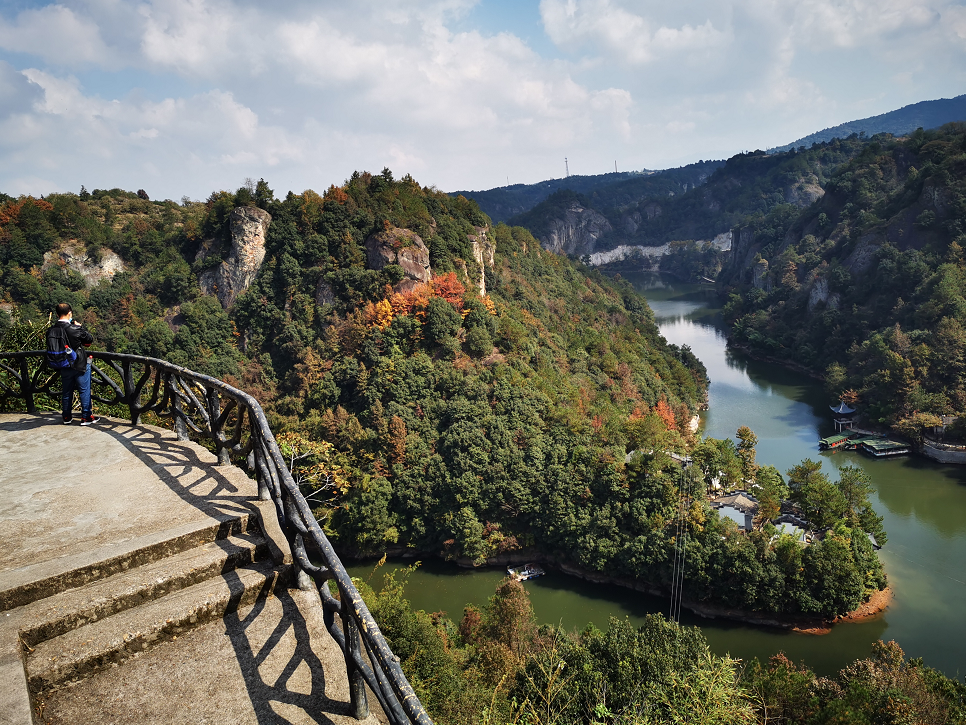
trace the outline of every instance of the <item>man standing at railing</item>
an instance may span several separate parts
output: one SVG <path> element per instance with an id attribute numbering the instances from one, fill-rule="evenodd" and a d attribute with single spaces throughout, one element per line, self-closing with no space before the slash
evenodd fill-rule
<path id="1" fill-rule="evenodd" d="M 71 305 L 61 302 L 55 308 L 58 319 L 48 330 L 47 335 L 48 361 L 53 357 L 51 353 L 59 354 L 67 348 L 67 356 L 72 350 L 77 356 L 72 360 L 68 359 L 64 361 L 65 366 L 55 365 L 61 374 L 62 386 L 62 413 L 64 425 L 72 423 L 73 393 L 77 389 L 81 406 L 81 425 L 90 425 L 97 422 L 97 418 L 93 415 L 91 397 L 91 360 L 85 348 L 93 343 L 93 336 L 78 323 L 74 322 Z"/>

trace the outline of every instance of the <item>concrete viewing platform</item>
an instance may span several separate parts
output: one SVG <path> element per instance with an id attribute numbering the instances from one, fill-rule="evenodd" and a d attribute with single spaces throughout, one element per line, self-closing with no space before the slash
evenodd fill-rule
<path id="1" fill-rule="evenodd" d="M 63 425 L 58 414 L 33 415 L 0 413 L 0 724 L 60 723 L 260 723 L 359 723 L 349 716 L 349 691 L 343 654 L 324 627 L 318 592 L 299 591 L 291 582 L 291 557 L 271 503 L 259 501 L 255 482 L 234 466 L 216 466 L 215 455 L 160 428 L 105 419 L 93 426 Z"/>

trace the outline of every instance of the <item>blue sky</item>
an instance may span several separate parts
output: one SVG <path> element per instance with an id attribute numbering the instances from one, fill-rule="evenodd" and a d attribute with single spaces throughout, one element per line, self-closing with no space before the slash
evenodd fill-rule
<path id="1" fill-rule="evenodd" d="M 244 0 L 97 0 L 54 2 L 0 2 L 0 191 L 16 194 L 117 187 L 147 190 L 152 198 L 205 198 L 212 190 L 238 188 L 246 178 L 264 177 L 278 194 L 338 184 L 357 169 L 381 170 L 385 166 L 441 189 L 479 189 L 562 176 L 566 156 L 572 173 L 661 168 L 783 144 L 817 130 L 924 100 L 966 93 L 966 4 L 949 0 L 696 0 L 675 4 L 647 0 L 357 0 L 353 3 L 300 0 L 274 4 Z"/>

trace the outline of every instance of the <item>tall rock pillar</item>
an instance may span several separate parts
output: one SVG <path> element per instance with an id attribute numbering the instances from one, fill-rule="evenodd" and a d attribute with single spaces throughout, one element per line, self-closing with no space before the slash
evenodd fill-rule
<path id="1" fill-rule="evenodd" d="M 236 208 L 230 214 L 231 245 L 229 258 L 218 266 L 203 273 L 199 281 L 202 291 L 206 294 L 215 294 L 225 309 L 230 307 L 238 297 L 248 289 L 258 272 L 265 257 L 265 240 L 272 216 L 258 207 L 245 206 Z"/>

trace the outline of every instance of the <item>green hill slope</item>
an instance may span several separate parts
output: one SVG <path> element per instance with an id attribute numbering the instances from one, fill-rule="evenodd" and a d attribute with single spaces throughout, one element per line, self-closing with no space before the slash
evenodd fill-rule
<path id="1" fill-rule="evenodd" d="M 911 431 L 926 424 L 917 414 L 962 414 L 966 409 L 966 389 L 963 382 L 963 351 L 966 346 L 966 259 L 966 124 L 951 124 L 933 132 L 918 131 L 904 141 L 886 137 L 873 138 L 854 159 L 830 176 L 823 199 L 805 210 L 782 207 L 737 229 L 731 259 L 719 279 L 731 296 L 727 308 L 736 341 L 762 353 L 827 372 L 831 394 L 852 388 L 873 420 Z"/>

